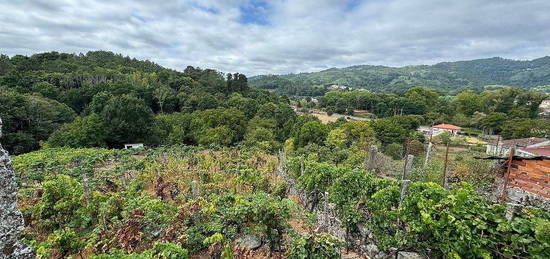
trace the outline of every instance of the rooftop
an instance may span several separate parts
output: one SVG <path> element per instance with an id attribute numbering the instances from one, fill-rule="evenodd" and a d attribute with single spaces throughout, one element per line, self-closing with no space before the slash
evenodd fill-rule
<path id="1" fill-rule="evenodd" d="M 460 130 L 461 128 L 461 127 L 450 124 L 439 124 L 432 127 L 435 128 L 446 129 L 453 130 Z"/>
<path id="2" fill-rule="evenodd" d="M 546 141 L 550 141 L 550 140 L 543 138 L 538 138 L 533 137 L 529 138 L 514 139 L 508 140 L 501 140 L 499 144 L 503 147 L 525 147 L 541 143 Z M 491 144 L 496 145 L 497 141 L 493 141 L 495 142 L 491 142 Z"/>
<path id="3" fill-rule="evenodd" d="M 521 149 L 522 151 L 530 153 L 536 156 L 550 157 L 550 145 L 545 146 L 533 148 L 527 148 Z"/>

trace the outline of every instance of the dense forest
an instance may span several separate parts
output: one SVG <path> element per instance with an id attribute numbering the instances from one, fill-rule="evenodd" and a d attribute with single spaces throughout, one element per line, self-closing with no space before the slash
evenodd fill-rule
<path id="1" fill-rule="evenodd" d="M 120 147 L 126 143 L 144 143 L 148 145 L 184 144 L 227 145 L 242 141 L 254 142 L 259 141 L 272 142 L 286 139 L 294 114 L 286 99 L 278 97 L 265 91 L 249 88 L 246 76 L 238 73 L 225 75 L 213 70 L 188 67 L 182 72 L 166 69 L 148 61 L 140 61 L 108 52 L 99 51 L 77 55 L 52 52 L 39 54 L 28 57 L 19 55 L 11 57 L 0 56 L 0 115 L 6 127 L 2 142 L 11 153 L 18 154 L 36 150 L 39 146 L 104 147 Z"/>
<path id="2" fill-rule="evenodd" d="M 362 65 L 343 68 L 332 68 L 318 72 L 281 75 L 263 75 L 251 77 L 250 82 L 251 86 L 263 89 L 272 89 L 281 94 L 309 96 L 320 96 L 333 84 L 359 89 L 365 89 L 373 91 L 403 92 L 412 87 L 421 86 L 441 92 L 455 94 L 466 89 L 481 90 L 483 86 L 492 85 L 505 85 L 528 89 L 535 88 L 542 91 L 547 91 L 550 84 L 550 56 L 528 61 L 519 61 L 500 58 L 494 58 L 455 62 L 444 62 L 429 66 L 427 65 L 399 67 L 393 67 Z"/>

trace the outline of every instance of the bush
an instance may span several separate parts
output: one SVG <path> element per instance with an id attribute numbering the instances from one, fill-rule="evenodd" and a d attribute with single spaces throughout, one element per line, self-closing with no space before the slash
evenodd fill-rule
<path id="1" fill-rule="evenodd" d="M 44 192 L 41 200 L 33 209 L 33 216 L 38 220 L 40 225 L 45 229 L 52 230 L 68 224 L 74 227 L 79 226 L 83 221 L 78 212 L 83 208 L 83 190 L 81 185 L 74 179 L 68 176 L 63 175 L 59 175 L 50 180 L 43 183 Z"/>
<path id="2" fill-rule="evenodd" d="M 335 237 L 327 233 L 320 233 L 318 234 L 307 234 L 295 237 L 292 240 L 292 242 L 287 249 L 286 256 L 291 259 L 315 259 L 319 258 L 326 259 L 334 259 L 341 258 L 340 249 L 343 245 L 343 242 L 339 240 Z"/>
<path id="3" fill-rule="evenodd" d="M 401 144 L 395 143 L 390 143 L 392 144 L 388 144 L 384 149 L 384 154 L 385 154 L 391 157 L 396 160 L 404 158 L 403 157 L 403 148 Z"/>
<path id="4" fill-rule="evenodd" d="M 97 255 L 92 257 L 92 259 L 148 259 L 152 258 L 165 259 L 185 259 L 189 258 L 187 250 L 182 248 L 177 244 L 165 242 L 156 242 L 152 248 L 140 253 L 134 253 L 128 254 L 122 250 L 113 249 L 108 252 L 109 253 Z"/>
<path id="5" fill-rule="evenodd" d="M 72 229 L 68 228 L 57 230 L 52 233 L 53 234 L 48 235 L 47 241 L 40 243 L 37 250 L 37 254 L 39 258 L 65 258 L 73 254 L 80 253 L 85 246 L 85 242 L 80 239 L 76 233 Z"/>

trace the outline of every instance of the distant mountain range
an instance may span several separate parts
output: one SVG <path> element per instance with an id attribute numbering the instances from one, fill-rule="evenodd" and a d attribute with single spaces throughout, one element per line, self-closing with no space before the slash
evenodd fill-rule
<path id="1" fill-rule="evenodd" d="M 364 65 L 353 66 L 344 68 L 333 68 L 317 72 L 282 75 L 260 75 L 249 78 L 249 85 L 264 89 L 271 89 L 281 94 L 300 95 L 321 95 L 331 85 L 346 86 L 355 89 L 365 89 L 373 91 L 401 92 L 415 86 L 421 86 L 447 93 L 456 93 L 468 88 L 477 89 L 490 85 L 504 85 L 550 92 L 550 56 L 540 58 L 528 61 L 521 61 L 501 58 L 497 57 L 493 58 L 453 62 L 444 62 L 433 65 L 423 65 L 399 67 L 395 67 Z"/>

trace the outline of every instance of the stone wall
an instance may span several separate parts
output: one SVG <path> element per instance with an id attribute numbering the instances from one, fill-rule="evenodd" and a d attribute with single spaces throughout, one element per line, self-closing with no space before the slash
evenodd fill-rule
<path id="1" fill-rule="evenodd" d="M 17 186 L 15 180 L 15 175 L 10 158 L 6 150 L 0 145 L 0 228 L 0 259 L 8 258 L 12 258 L 16 259 L 21 258 L 34 258 L 33 251 L 18 240 L 18 236 L 24 228 L 23 216 L 17 208 Z M 0 138 L 2 135 L 2 122 L 0 117 Z"/>

